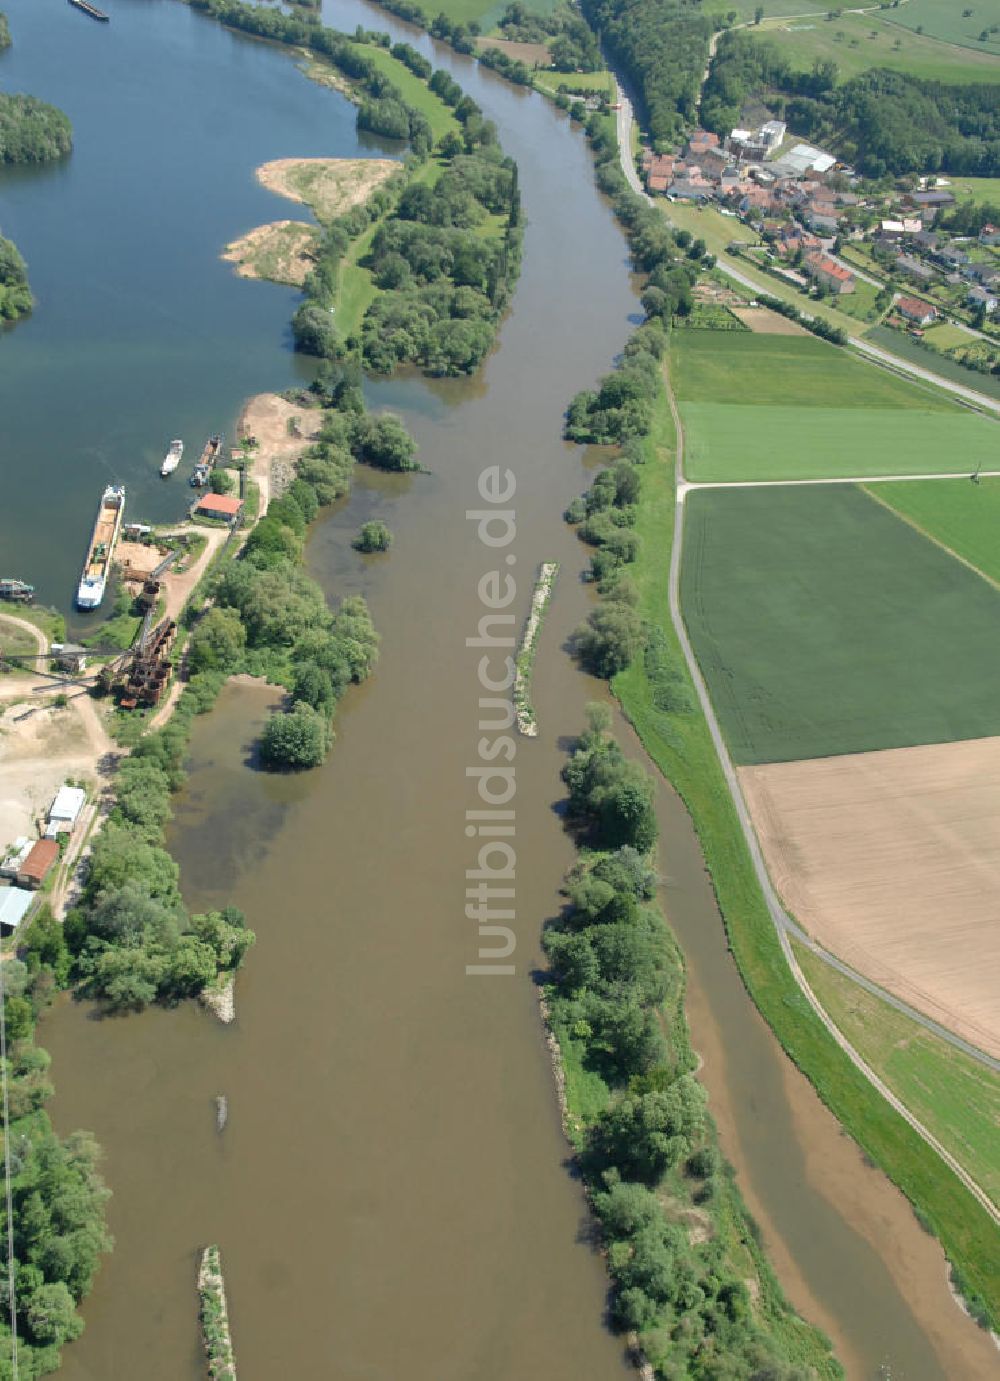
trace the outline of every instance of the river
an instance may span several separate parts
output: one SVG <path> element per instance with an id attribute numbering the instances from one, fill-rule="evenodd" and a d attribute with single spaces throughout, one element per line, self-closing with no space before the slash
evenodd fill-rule
<path id="1" fill-rule="evenodd" d="M 559 514 L 586 483 L 594 459 L 558 439 L 566 399 L 605 369 L 638 317 L 623 237 L 594 188 L 584 142 L 550 106 L 437 47 L 435 53 L 498 123 L 505 147 L 518 159 L 527 223 L 523 276 L 498 348 L 476 380 L 435 383 L 412 377 L 370 383 L 369 403 L 397 407 L 418 439 L 428 476 L 358 475 L 353 495 L 315 528 L 308 559 L 331 596 L 363 591 L 384 641 L 377 675 L 341 703 L 335 749 L 323 769 L 294 779 L 257 772 L 250 748 L 268 693 L 235 685 L 195 730 L 190 778 L 170 833 L 189 905 L 241 904 L 259 940 L 238 983 L 238 1023 L 224 1030 L 194 1006 L 108 1022 L 64 1001 L 40 1031 L 53 1056 L 56 1125 L 92 1127 L 105 1149 L 116 1247 L 84 1309 L 87 1333 L 65 1353 L 68 1378 L 201 1376 L 193 1287 L 196 1248 L 221 1243 L 240 1375 L 469 1381 L 626 1376 L 621 1344 L 602 1327 L 606 1281 L 566 1159 L 531 979 L 542 921 L 558 908 L 558 883 L 573 854 L 556 809 L 567 740 L 603 687 L 576 672 L 560 648 L 591 600 L 578 575 L 586 555 Z M 0 179 L 3 224 L 30 261 L 41 310 L 1 343 L 10 430 L 26 446 L 42 424 L 48 440 L 32 452 L 45 492 L 16 484 L 18 513 L 3 512 L 26 562 L 52 508 L 62 541 L 81 524 L 78 502 L 50 499 L 66 469 L 87 466 L 86 503 L 107 457 L 157 515 L 168 494 L 142 478 L 168 436 L 226 424 L 248 392 L 287 385 L 298 370 L 286 347 L 291 293 L 234 279 L 216 256 L 227 238 L 277 212 L 251 173 L 268 156 L 356 152 L 351 108 L 294 73 L 288 56 L 223 32 L 171 0 L 107 0 L 113 24 L 97 27 L 60 4 L 33 31 L 30 0 L 7 0 L 16 47 L 0 67 L 71 112 L 78 148 L 67 167 L 13 180 L 14 217 Z M 996 1354 L 949 1298 L 942 1254 L 886 1179 L 869 1168 L 777 1047 L 737 980 L 689 820 L 667 787 L 660 791 L 665 904 L 689 959 L 691 1024 L 723 1142 L 787 1290 L 806 1314 L 829 1330 L 853 1377 L 875 1378 L 884 1364 L 911 1381 L 987 1376 Z M 476 480 L 493 463 L 516 474 L 518 612 L 524 614 L 539 561 L 564 563 L 534 675 L 541 736 L 517 747 L 516 976 L 471 979 L 476 927 L 464 917 L 465 870 L 475 865 L 463 813 L 477 804 L 465 771 L 478 763 L 477 650 L 465 647 L 482 613 L 476 582 L 495 564 L 464 512 L 481 506 Z M 118 234 L 119 256 L 101 254 L 92 303 L 130 303 L 116 323 L 93 320 L 101 350 L 122 364 L 91 398 L 97 367 L 80 353 L 92 325 L 71 303 L 88 264 L 60 259 L 68 221 L 58 187 L 88 181 L 71 195 L 89 209 L 91 246 Z M 348 539 L 368 516 L 384 517 L 397 536 L 387 559 L 358 557 Z M 328 23 L 406 29 L 354 0 L 329 6 Z M 143 291 L 176 324 L 162 350 L 141 309 Z M 145 239 L 162 204 L 175 232 L 152 257 Z M 42 406 L 58 382 L 72 394 L 64 417 Z M 50 596 L 63 599 L 74 562 L 62 555 Z M 214 1095 L 228 1096 L 229 1124 L 215 1131 Z M 120 101 L 108 65 L 129 69 Z M 179 186 L 189 187 L 185 217 L 170 202 Z M 32 62 L 14 68 L 33 33 Z M 123 174 L 121 141 L 136 152 Z"/>

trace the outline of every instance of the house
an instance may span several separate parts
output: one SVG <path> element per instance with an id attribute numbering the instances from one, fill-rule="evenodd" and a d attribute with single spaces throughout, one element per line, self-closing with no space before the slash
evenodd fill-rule
<path id="1" fill-rule="evenodd" d="M 839 218 L 836 207 L 833 202 L 815 200 L 805 207 L 801 213 L 801 219 L 815 232 L 827 235 L 836 235 L 839 225 Z"/>
<path id="2" fill-rule="evenodd" d="M 60 853 L 58 841 L 43 838 L 35 842 L 20 866 L 16 879 L 19 886 L 31 889 L 40 887 L 59 859 Z"/>
<path id="3" fill-rule="evenodd" d="M 32 904 L 32 893 L 17 887 L 0 888 L 0 926 L 12 929 L 16 929 Z"/>
<path id="4" fill-rule="evenodd" d="M 1000 227 L 993 226 L 992 224 L 986 224 L 981 228 L 978 238 L 980 244 L 987 246 L 993 246 L 1000 245 Z"/>
<path id="5" fill-rule="evenodd" d="M 933 271 L 918 260 L 909 255 L 899 254 L 895 261 L 895 271 L 922 281 L 930 281 L 933 277 Z"/>
<path id="6" fill-rule="evenodd" d="M 711 149 L 719 148 L 719 136 L 713 132 L 702 129 L 697 129 L 690 136 L 686 152 L 689 156 L 694 157 Z"/>
<path id="7" fill-rule="evenodd" d="M 804 265 L 806 273 L 818 284 L 836 294 L 841 295 L 855 291 L 856 283 L 854 274 L 831 258 L 819 251 L 812 251 L 805 256 Z"/>
<path id="8" fill-rule="evenodd" d="M 12 879 L 16 877 L 21 864 L 30 852 L 33 846 L 33 841 L 25 836 L 18 836 L 8 848 L 0 862 L 0 875 Z"/>
<path id="9" fill-rule="evenodd" d="M 704 179 L 682 178 L 672 182 L 668 190 L 668 195 L 675 200 L 706 201 L 712 196 L 712 185 Z"/>
<path id="10" fill-rule="evenodd" d="M 87 798 L 84 789 L 64 785 L 59 790 L 48 813 L 49 826 L 59 832 L 71 832 Z"/>
<path id="11" fill-rule="evenodd" d="M 786 134 L 787 126 L 785 122 L 778 120 L 769 120 L 761 126 L 760 134 L 769 151 L 776 149 L 782 142 Z"/>
<path id="12" fill-rule="evenodd" d="M 235 496 L 209 493 L 203 496 L 193 507 L 193 514 L 230 523 L 234 522 L 242 510 L 243 506 L 243 500 Z"/>
<path id="13" fill-rule="evenodd" d="M 933 191 L 919 191 L 908 194 L 905 199 L 910 204 L 919 208 L 937 211 L 953 205 L 955 200 L 954 196 L 951 192 L 940 190 Z"/>
<path id="14" fill-rule="evenodd" d="M 885 241 L 897 241 L 906 236 L 914 236 L 919 243 L 922 233 L 922 222 L 915 218 L 904 218 L 902 219 L 883 219 L 880 223 L 879 238 Z M 937 237 L 930 234 L 928 238 L 936 242 Z"/>
<path id="15" fill-rule="evenodd" d="M 934 258 L 950 269 L 957 268 L 968 263 L 968 254 L 950 243 L 936 249 Z"/>
<path id="16" fill-rule="evenodd" d="M 977 285 L 969 290 L 966 301 L 975 310 L 983 309 L 987 314 L 991 314 L 997 309 L 999 298 L 987 288 Z"/>
<path id="17" fill-rule="evenodd" d="M 895 309 L 904 319 L 920 326 L 929 325 L 937 319 L 938 313 L 936 308 L 918 299 L 910 297 L 900 297 L 895 304 Z"/>

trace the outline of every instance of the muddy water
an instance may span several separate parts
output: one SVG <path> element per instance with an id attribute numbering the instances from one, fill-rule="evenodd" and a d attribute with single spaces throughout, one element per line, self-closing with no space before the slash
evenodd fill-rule
<path id="1" fill-rule="evenodd" d="M 620 1344 L 602 1329 L 605 1281 L 565 1159 L 530 979 L 542 920 L 556 909 L 558 882 L 573 853 L 556 814 L 566 742 L 599 687 L 576 673 L 559 647 L 587 609 L 580 548 L 558 514 L 587 481 L 587 459 L 557 440 L 566 398 L 598 374 L 626 338 L 635 305 L 621 237 L 595 193 L 583 144 L 551 109 L 441 54 L 501 126 L 505 145 L 518 159 L 529 224 L 522 282 L 498 351 L 474 382 L 434 384 L 400 379 L 370 387 L 371 404 L 399 407 L 417 438 L 430 475 L 404 479 L 360 475 L 352 498 L 316 529 L 309 561 L 331 595 L 364 591 L 384 640 L 378 675 L 342 703 L 336 748 L 321 771 L 279 780 L 255 771 L 249 746 L 267 705 L 260 689 L 234 686 L 194 733 L 191 780 L 180 800 L 171 840 L 193 908 L 233 901 L 244 908 L 260 940 L 239 982 L 237 1025 L 224 1030 L 194 1008 L 105 1023 L 66 1003 L 42 1033 L 53 1054 L 59 1126 L 90 1125 L 106 1148 L 117 1248 L 86 1307 L 87 1334 L 66 1353 L 70 1378 L 199 1376 L 193 1294 L 194 1251 L 209 1239 L 222 1245 L 241 1378 L 412 1378 L 417 1381 L 608 1378 L 625 1374 Z M 737 982 L 686 814 L 665 787 L 661 795 L 666 903 L 690 959 L 692 1020 L 724 1141 L 792 1296 L 835 1336 L 853 1377 L 874 1377 L 884 1362 L 909 1379 L 986 1376 L 993 1359 L 949 1300 L 941 1258 L 885 1179 L 869 1171 L 782 1056 Z M 477 960 L 475 926 L 464 916 L 465 871 L 476 864 L 463 813 L 478 804 L 465 771 L 478 763 L 477 650 L 465 647 L 482 613 L 476 582 L 498 563 L 463 515 L 481 506 L 476 477 L 494 463 L 516 474 L 517 539 L 511 547 L 521 620 L 539 561 L 564 562 L 534 674 L 541 737 L 517 744 L 515 976 L 470 979 L 464 969 Z M 347 541 L 368 516 L 384 517 L 397 536 L 388 558 L 359 558 Z M 229 1125 L 217 1134 L 212 1098 L 229 1097 Z M 332 16 L 345 27 L 371 14 L 352 4 Z"/>

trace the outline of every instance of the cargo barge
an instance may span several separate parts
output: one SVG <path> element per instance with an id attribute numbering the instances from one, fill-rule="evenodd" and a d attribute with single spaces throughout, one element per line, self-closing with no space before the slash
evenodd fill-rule
<path id="1" fill-rule="evenodd" d="M 80 10 L 92 18 L 100 22 L 110 22 L 110 16 L 96 7 L 87 0 L 69 0 L 70 5 Z"/>
<path id="2" fill-rule="evenodd" d="M 190 479 L 190 486 L 195 487 L 204 487 L 208 482 L 211 471 L 215 466 L 222 451 L 223 443 L 223 437 L 217 433 L 207 441 L 200 458 Z"/>
<path id="3" fill-rule="evenodd" d="M 124 486 L 107 486 L 104 490 L 77 593 L 76 602 L 80 609 L 95 609 L 103 601 L 114 552 L 120 533 L 123 519 L 125 498 Z"/>

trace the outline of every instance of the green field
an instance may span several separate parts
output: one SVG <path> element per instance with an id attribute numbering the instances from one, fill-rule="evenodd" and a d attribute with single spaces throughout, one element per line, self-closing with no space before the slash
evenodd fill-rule
<path id="1" fill-rule="evenodd" d="M 1000 1202 L 1000 1077 L 836 971 L 798 944 L 795 951 L 809 984 L 832 1019 L 862 1056 L 998 1205 Z"/>
<path id="2" fill-rule="evenodd" d="M 865 332 L 865 339 L 905 360 L 909 361 L 937 374 L 943 379 L 958 383 L 987 397 L 1000 399 L 1000 376 L 979 373 L 948 356 L 935 352 L 903 333 L 884 326 L 875 326 Z"/>
<path id="3" fill-rule="evenodd" d="M 452 111 L 426 84 L 386 50 L 370 44 L 365 49 L 365 54 L 400 90 L 405 100 L 414 108 L 426 116 L 435 141 L 458 127 Z"/>
<path id="4" fill-rule="evenodd" d="M 987 478 L 974 485 L 967 480 L 888 483 L 865 486 L 880 500 L 1000 585 L 1000 479 Z"/>
<path id="5" fill-rule="evenodd" d="M 847 80 L 874 67 L 890 68 L 924 79 L 953 83 L 986 82 L 1000 80 L 1000 65 L 995 50 L 988 45 L 976 45 L 981 51 L 970 48 L 955 48 L 895 23 L 887 23 L 875 14 L 842 13 L 834 21 L 818 16 L 761 26 L 756 33 L 775 42 L 796 70 L 811 71 L 814 63 L 830 60 L 836 63 L 841 80 Z"/>
<path id="6" fill-rule="evenodd" d="M 896 8 L 882 12 L 882 16 L 891 23 L 914 31 L 920 28 L 925 35 L 950 43 L 1000 55 L 1000 34 L 993 33 L 985 43 L 978 42 L 979 33 L 995 24 L 1000 24 L 1000 0 L 970 0 L 967 4 L 960 0 L 908 0 Z M 962 14 L 966 10 L 972 10 L 971 16 L 966 17 Z"/>
<path id="7" fill-rule="evenodd" d="M 973 468 L 981 460 L 985 468 L 993 467 L 998 438 L 994 423 L 956 406 L 940 393 L 878 369 L 816 338 L 689 330 L 675 334 L 671 365 L 686 435 L 685 472 L 694 481 L 757 480 L 955 472 Z"/>
<path id="8" fill-rule="evenodd" d="M 853 485 L 697 490 L 688 496 L 682 584 L 683 615 L 733 757 L 740 764 L 784 761 L 1000 734 L 1000 592 Z"/>
<path id="9" fill-rule="evenodd" d="M 955 196 L 961 201 L 966 199 L 1000 206 L 1000 179 L 992 178 L 960 177 L 948 176 L 946 180 Z"/>
<path id="10" fill-rule="evenodd" d="M 1000 1323 L 1000 1273 L 994 1224 L 935 1154 L 850 1064 L 797 988 L 781 953 L 702 714 L 661 710 L 641 657 L 615 678 L 613 689 L 650 755 L 681 795 L 694 822 L 725 922 L 732 954 L 750 993 L 786 1051 L 865 1152 L 889 1173 L 941 1239 L 948 1256 L 987 1306 L 994 1328 Z M 636 529 L 642 539 L 639 558 L 632 568 L 643 619 L 663 633 L 667 654 L 694 699 L 669 613 L 664 572 L 671 550 L 674 501 L 671 460 L 673 431 L 663 395 L 658 399 L 653 431 L 646 442 L 647 462 L 642 469 L 642 493 Z"/>

